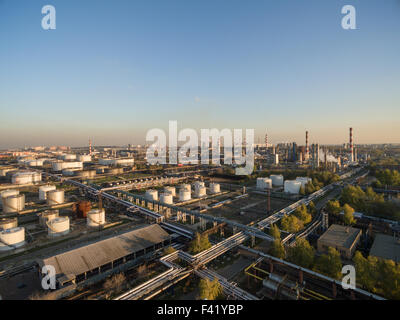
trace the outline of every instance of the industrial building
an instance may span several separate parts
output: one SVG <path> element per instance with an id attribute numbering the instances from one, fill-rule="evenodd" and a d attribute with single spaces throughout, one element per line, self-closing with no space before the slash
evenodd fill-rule
<path id="1" fill-rule="evenodd" d="M 358 243 L 359 243 L 362 232 L 360 229 L 344 226 L 334 224 L 329 227 L 329 229 L 318 239 L 317 244 L 318 252 L 322 253 L 326 253 L 329 247 L 332 247 L 339 251 L 342 257 L 347 259 L 351 259 L 356 249 Z"/>
<path id="2" fill-rule="evenodd" d="M 376 234 L 375 239 L 370 251 L 370 255 L 379 258 L 390 260 L 392 260 L 397 263 L 400 262 L 400 239 L 396 237 L 382 234 Z"/>
<path id="3" fill-rule="evenodd" d="M 103 240 L 84 246 L 53 256 L 37 261 L 41 270 L 43 266 L 50 265 L 54 267 L 58 286 L 61 286 L 72 283 L 79 283 L 91 277 L 112 269 L 122 264 L 135 259 L 170 244 L 170 237 L 168 233 L 162 229 L 159 225 L 153 224 Z"/>

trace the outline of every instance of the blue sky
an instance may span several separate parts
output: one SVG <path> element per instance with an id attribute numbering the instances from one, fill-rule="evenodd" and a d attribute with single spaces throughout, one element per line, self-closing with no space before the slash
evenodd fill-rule
<path id="1" fill-rule="evenodd" d="M 148 128 L 168 128 L 168 120 L 177 120 L 181 128 L 255 128 L 257 138 L 268 132 L 271 142 L 290 141 L 304 143 L 304 130 L 310 131 L 310 142 L 329 143 L 342 143 L 348 140 L 348 127 L 353 126 L 355 142 L 362 143 L 400 142 L 400 0 L 394 0 L 301 1 L 289 0 L 272 1 L 216 0 L 146 0 L 140 1 L 62 0 L 0 0 L 0 148 L 40 145 L 66 144 L 74 146 L 85 145 L 90 135 L 95 144 L 114 144 L 143 143 Z M 343 30 L 341 26 L 341 7 L 347 4 L 353 4 L 357 11 L 357 30 Z M 56 30 L 42 30 L 41 25 L 41 7 L 51 3 L 56 9 Z"/>

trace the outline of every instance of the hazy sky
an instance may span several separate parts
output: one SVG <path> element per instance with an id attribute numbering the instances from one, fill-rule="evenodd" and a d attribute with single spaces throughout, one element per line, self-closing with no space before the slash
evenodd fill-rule
<path id="1" fill-rule="evenodd" d="M 168 127 L 168 120 L 177 120 L 180 128 L 255 128 L 256 136 L 264 136 L 267 129 L 271 142 L 293 141 L 304 144 L 304 130 L 310 131 L 310 142 L 341 143 L 348 141 L 348 127 L 353 126 L 355 143 L 400 142 L 400 0 L 314 0 L 247 1 L 241 0 L 144 0 L 139 1 L 63 0 L 0 0 L 0 148 L 34 145 L 86 145 L 90 135 L 95 144 L 112 144 L 143 143 L 148 129 Z M 341 7 L 346 4 L 353 4 L 357 11 L 357 30 L 344 30 L 341 26 Z M 41 26 L 42 8 L 46 3 L 56 7 L 56 30 L 43 30 Z"/>

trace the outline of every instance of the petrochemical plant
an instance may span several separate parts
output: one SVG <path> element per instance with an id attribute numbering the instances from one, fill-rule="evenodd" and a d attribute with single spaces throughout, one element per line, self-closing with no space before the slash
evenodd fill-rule
<path id="1" fill-rule="evenodd" d="M 0 177 L 1 218 L 0 223 L 0 294 L 3 299 L 24 299 L 45 295 L 53 299 L 109 299 L 111 294 L 101 284 L 119 273 L 126 277 L 126 286 L 111 297 L 118 300 L 165 298 L 172 293 L 167 288 L 179 286 L 183 278 L 196 283 L 202 279 L 218 279 L 226 299 L 311 299 L 319 297 L 325 299 L 383 299 L 362 289 L 345 292 L 336 287 L 336 280 L 301 267 L 296 267 L 268 253 L 275 239 L 270 233 L 272 226 L 279 226 L 282 245 L 288 247 L 296 245 L 297 239 L 310 237 L 314 242 L 329 228 L 329 221 L 324 210 L 327 201 L 336 198 L 344 186 L 357 183 L 368 175 L 366 167 L 371 149 L 364 146 L 356 147 L 353 141 L 353 129 L 350 128 L 349 143 L 335 146 L 309 145 L 309 132 L 305 132 L 305 146 L 299 146 L 295 143 L 269 144 L 267 134 L 264 143 L 255 145 L 255 170 L 249 177 L 240 179 L 232 174 L 233 166 L 188 164 L 166 165 L 148 165 L 145 156 L 146 146 L 108 147 L 93 147 L 91 139 L 88 147 L 77 148 L 59 147 L 4 151 L 1 156 Z M 299 231 L 286 230 L 282 221 L 294 214 L 299 207 L 316 205 L 312 220 Z M 46 274 L 43 267 L 49 265 L 55 267 L 57 288 L 46 291 L 41 287 L 41 280 Z M 206 236 L 210 245 L 200 252 L 192 251 L 192 243 L 197 236 Z M 331 182 L 325 181 L 316 188 L 316 177 L 319 171 L 336 178 Z M 22 291 L 8 290 L 19 282 L 22 275 L 31 279 Z M 154 276 L 141 281 L 143 265 Z M 251 269 L 263 270 L 252 276 Z M 250 278 L 254 285 L 246 285 Z M 224 155 L 221 144 L 221 160 Z M 180 299 L 189 298 L 183 294 Z"/>

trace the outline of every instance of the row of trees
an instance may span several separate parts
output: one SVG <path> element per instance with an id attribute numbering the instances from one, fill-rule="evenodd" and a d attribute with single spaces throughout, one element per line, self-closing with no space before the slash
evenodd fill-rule
<path id="1" fill-rule="evenodd" d="M 356 223 L 356 219 L 354 218 L 354 214 L 355 210 L 349 205 L 347 203 L 342 206 L 341 206 L 339 201 L 337 200 L 329 200 L 325 208 L 326 210 L 329 214 L 338 215 L 342 211 L 344 212 L 343 219 L 344 224 L 349 226 L 354 224 Z"/>
<path id="2" fill-rule="evenodd" d="M 311 222 L 313 216 L 317 211 L 313 202 L 311 202 L 308 208 L 303 204 L 297 208 L 292 215 L 285 216 L 281 219 L 280 223 L 282 230 L 292 233 L 295 233 L 303 229 L 305 225 Z"/>
<path id="3" fill-rule="evenodd" d="M 335 248 L 330 247 L 327 253 L 316 258 L 315 250 L 306 239 L 301 238 L 296 241 L 296 245 L 293 247 L 289 247 L 286 251 L 279 238 L 276 237 L 270 248 L 270 254 L 280 259 L 284 259 L 295 264 L 315 271 L 336 279 L 340 279 L 341 275 L 342 265 L 340 254 Z M 271 229 L 271 236 L 272 234 L 272 227 Z"/>
<path id="4" fill-rule="evenodd" d="M 400 265 L 391 260 L 380 259 L 372 256 L 364 257 L 358 250 L 354 256 L 353 260 L 355 264 L 356 272 L 356 281 L 359 286 L 373 293 L 384 296 L 389 299 L 400 299 Z"/>
<path id="5" fill-rule="evenodd" d="M 384 196 L 378 194 L 374 192 L 372 188 L 368 187 L 365 192 L 358 186 L 353 186 L 349 185 L 344 188 L 341 195 L 341 203 L 349 205 L 357 211 L 362 212 L 368 215 L 377 216 L 384 218 L 396 220 L 400 220 L 400 207 L 395 203 L 384 200 Z"/>
<path id="6" fill-rule="evenodd" d="M 393 170 L 385 169 L 383 170 L 376 170 L 374 174 L 377 180 L 374 184 L 374 186 L 378 188 L 382 188 L 386 186 L 400 186 L 400 172 L 396 170 Z"/>

